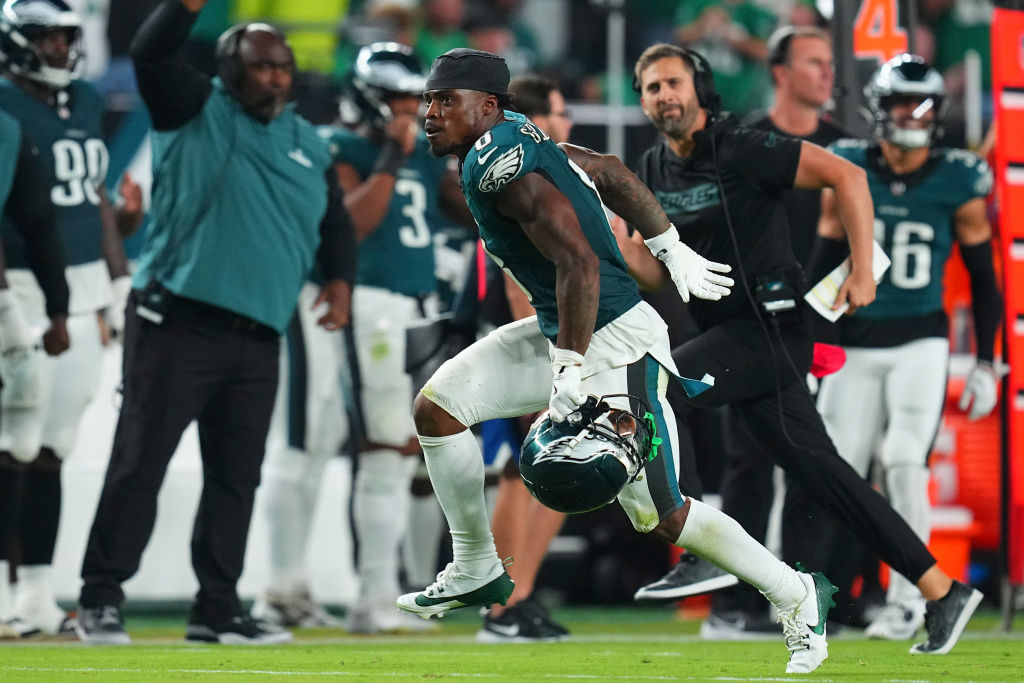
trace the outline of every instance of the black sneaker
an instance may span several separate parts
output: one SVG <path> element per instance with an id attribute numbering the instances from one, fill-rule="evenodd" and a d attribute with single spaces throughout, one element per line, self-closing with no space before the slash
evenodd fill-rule
<path id="1" fill-rule="evenodd" d="M 79 640 L 85 643 L 92 644 L 125 645 L 130 644 L 130 637 L 125 631 L 120 608 L 113 605 L 104 605 L 104 606 L 88 608 L 79 606 L 76 622 L 74 628 Z"/>
<path id="2" fill-rule="evenodd" d="M 214 625 L 195 623 L 188 623 L 185 639 L 189 641 L 241 645 L 264 645 L 279 644 L 291 642 L 293 636 L 289 631 L 258 621 L 247 615 L 240 615 Z"/>
<path id="3" fill-rule="evenodd" d="M 925 627 L 928 637 L 926 642 L 915 644 L 910 650 L 910 654 L 945 654 L 952 650 L 974 612 L 982 600 L 982 593 L 954 579 L 950 592 L 942 599 L 926 602 Z"/>
<path id="4" fill-rule="evenodd" d="M 525 603 L 521 602 L 508 608 L 498 617 L 484 615 L 483 626 L 476 634 L 477 643 L 517 643 L 540 642 L 556 642 L 566 639 L 568 634 L 567 629 L 539 616 L 529 605 L 521 607 Z"/>
<path id="5" fill-rule="evenodd" d="M 567 639 L 570 631 L 563 625 L 555 621 L 547 607 L 532 594 L 519 602 L 516 606 L 528 617 L 538 620 L 544 624 L 545 628 L 551 631 L 559 634 L 561 640 Z"/>
<path id="6" fill-rule="evenodd" d="M 738 578 L 713 564 L 691 553 L 684 553 L 677 564 L 662 578 L 639 589 L 634 596 L 634 601 L 674 600 L 717 590 L 737 584 Z"/>
<path id="7" fill-rule="evenodd" d="M 741 611 L 723 611 L 712 611 L 707 618 L 701 625 L 699 632 L 700 639 L 710 641 L 732 641 L 773 640 L 782 634 L 782 629 L 778 622 L 769 618 L 767 614 L 751 614 Z"/>

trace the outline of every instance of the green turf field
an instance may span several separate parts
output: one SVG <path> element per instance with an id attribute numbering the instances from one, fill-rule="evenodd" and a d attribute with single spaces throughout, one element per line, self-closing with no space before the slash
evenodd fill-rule
<path id="1" fill-rule="evenodd" d="M 555 615 L 572 629 L 572 639 L 561 644 L 483 645 L 473 642 L 479 619 L 467 610 L 448 616 L 437 634 L 418 636 L 359 637 L 337 630 L 298 630 L 295 644 L 274 647 L 200 646 L 183 643 L 184 616 L 172 615 L 128 616 L 127 623 L 134 645 L 123 647 L 92 647 L 73 642 L 0 643 L 0 681 L 34 682 L 65 681 L 291 681 L 334 679 L 360 681 L 420 681 L 434 679 L 496 681 L 762 681 L 800 679 L 811 681 L 1024 681 L 1024 633 L 997 633 L 997 615 L 990 611 L 976 616 L 960 644 L 947 656 L 910 656 L 907 643 L 868 641 L 850 630 L 830 642 L 830 658 L 812 675 L 785 675 L 787 652 L 780 638 L 778 642 L 706 643 L 696 637 L 699 621 L 677 619 L 672 608 L 653 609 L 615 609 L 575 608 L 556 610 Z"/>

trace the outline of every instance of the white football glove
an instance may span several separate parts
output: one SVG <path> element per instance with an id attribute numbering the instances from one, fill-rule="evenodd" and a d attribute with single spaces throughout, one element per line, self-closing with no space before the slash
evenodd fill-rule
<path id="1" fill-rule="evenodd" d="M 132 278 L 126 275 L 115 278 L 112 283 L 113 300 L 106 310 L 106 320 L 112 337 L 119 340 L 123 338 L 125 321 L 125 313 L 128 297 L 132 288 Z"/>
<path id="2" fill-rule="evenodd" d="M 731 266 L 706 259 L 681 242 L 676 227 L 670 224 L 669 230 L 645 241 L 652 254 L 664 263 L 683 301 L 689 302 L 690 294 L 700 299 L 717 300 L 729 294 L 734 283 L 733 279 L 719 274 L 731 272 Z"/>
<path id="3" fill-rule="evenodd" d="M 44 357 L 43 352 L 37 348 L 21 346 L 5 350 L 0 355 L 0 378 L 4 384 L 0 395 L 0 402 L 5 408 L 26 409 L 38 407 L 42 402 L 43 384 L 42 380 Z"/>
<path id="4" fill-rule="evenodd" d="M 988 416 L 994 408 L 997 402 L 997 385 L 1000 378 L 1009 370 L 1001 364 L 997 367 L 987 361 L 979 361 L 968 375 L 959 403 L 959 409 L 968 413 L 968 418 L 971 422 Z"/>
<path id="5" fill-rule="evenodd" d="M 581 373 L 584 360 L 583 355 L 571 350 L 555 348 L 551 355 L 551 365 L 553 373 L 552 391 L 549 403 L 549 415 L 553 422 L 559 423 L 564 421 L 570 414 L 576 411 L 586 401 L 586 396 L 581 389 Z"/>

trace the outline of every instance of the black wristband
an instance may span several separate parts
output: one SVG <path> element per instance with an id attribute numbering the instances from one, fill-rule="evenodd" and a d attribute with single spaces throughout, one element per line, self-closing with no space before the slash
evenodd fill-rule
<path id="1" fill-rule="evenodd" d="M 407 157 L 400 143 L 390 138 L 385 140 L 377 157 L 373 168 L 372 173 L 387 173 L 397 177 L 398 170 L 402 168 L 405 164 Z"/>

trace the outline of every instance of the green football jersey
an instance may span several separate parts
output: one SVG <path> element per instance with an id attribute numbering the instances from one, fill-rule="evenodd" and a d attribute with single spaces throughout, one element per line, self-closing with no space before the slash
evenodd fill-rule
<path id="1" fill-rule="evenodd" d="M 880 149 L 863 140 L 839 140 L 831 146 L 831 150 L 865 169 L 874 206 L 875 239 L 893 262 L 879 283 L 875 302 L 855 312 L 855 317 L 867 320 L 880 320 L 921 316 L 943 309 L 943 275 L 955 239 L 953 218 L 956 211 L 965 203 L 973 199 L 987 196 L 993 185 L 993 174 L 986 162 L 972 153 L 957 149 L 933 149 L 929 159 L 923 167 L 910 174 L 895 175 L 879 162 Z"/>
<path id="2" fill-rule="evenodd" d="M 561 191 L 572 204 L 584 235 L 600 262 L 600 293 L 595 331 L 618 317 L 641 301 L 637 285 L 630 276 L 609 224 L 598 193 L 592 182 L 547 135 L 520 114 L 505 111 L 506 119 L 479 138 L 465 159 L 462 170 L 463 193 L 479 227 L 480 236 L 489 255 L 523 290 L 536 310 L 540 327 L 545 336 L 554 341 L 558 334 L 555 266 L 533 244 L 517 223 L 501 215 L 495 207 L 497 195 L 507 183 L 532 172 L 538 173 Z"/>
<path id="3" fill-rule="evenodd" d="M 435 270 L 434 233 L 445 224 L 439 205 L 439 185 L 448 161 L 431 155 L 425 136 L 422 132 L 417 138 L 414 150 L 398 173 L 390 206 L 381 224 L 359 243 L 356 283 L 362 285 L 378 287 L 409 296 L 428 294 L 437 291 Z M 334 162 L 350 164 L 363 179 L 370 177 L 381 145 L 347 129 L 321 128 L 320 133 L 327 141 Z"/>
<path id="4" fill-rule="evenodd" d="M 102 226 L 98 207 L 100 200 L 98 190 L 106 180 L 109 157 L 102 135 L 101 121 L 104 105 L 101 95 L 89 84 L 80 80 L 72 82 L 68 89 L 67 118 L 62 118 L 59 110 L 32 97 L 7 78 L 0 78 L 0 108 L 21 122 L 23 134 L 37 153 L 43 173 L 52 180 L 50 196 L 60 239 L 68 266 L 93 262 L 102 259 Z M 4 219 L 3 236 L 9 268 L 27 268 L 22 238 L 8 219 Z"/>
<path id="5" fill-rule="evenodd" d="M 0 211 L 5 206 L 15 176 L 21 142 L 21 134 L 20 125 L 17 120 L 0 110 Z"/>

